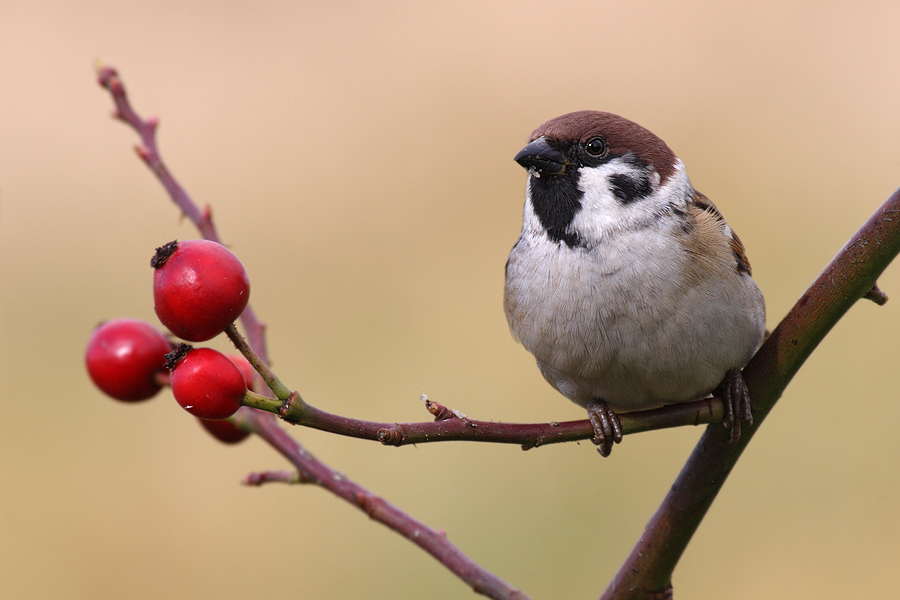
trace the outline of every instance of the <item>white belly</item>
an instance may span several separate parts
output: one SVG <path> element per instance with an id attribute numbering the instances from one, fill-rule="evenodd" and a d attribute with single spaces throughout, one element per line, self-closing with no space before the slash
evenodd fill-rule
<path id="1" fill-rule="evenodd" d="M 718 385 L 728 370 L 745 366 L 762 341 L 765 329 L 764 301 L 753 279 L 735 269 L 700 280 L 689 276 L 685 261 L 690 259 L 682 250 L 665 246 L 665 239 L 619 237 L 617 247 L 627 249 L 627 257 L 614 248 L 591 252 L 548 243 L 545 237 L 523 235 L 509 257 L 505 302 L 511 333 L 533 354 L 544 377 L 564 395 L 582 406 L 595 399 L 603 400 L 616 412 L 643 410 L 704 397 Z"/>

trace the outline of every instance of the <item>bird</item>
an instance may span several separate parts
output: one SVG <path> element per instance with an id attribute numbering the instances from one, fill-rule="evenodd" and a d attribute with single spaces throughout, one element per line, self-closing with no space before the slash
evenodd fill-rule
<path id="1" fill-rule="evenodd" d="M 730 429 L 730 443 L 739 441 L 742 423 L 753 424 L 749 393 L 741 371 L 763 342 L 766 333 L 764 296 L 753 278 L 744 246 L 715 205 L 693 187 L 682 162 L 662 139 L 640 125 L 613 113 L 585 110 L 557 116 L 535 129 L 514 160 L 528 171 L 522 229 L 505 265 L 504 309 L 512 335 L 534 356 L 541 374 L 559 393 L 587 410 L 599 454 L 606 457 L 622 438 L 620 414 L 719 396 L 725 404 L 724 425 Z"/>

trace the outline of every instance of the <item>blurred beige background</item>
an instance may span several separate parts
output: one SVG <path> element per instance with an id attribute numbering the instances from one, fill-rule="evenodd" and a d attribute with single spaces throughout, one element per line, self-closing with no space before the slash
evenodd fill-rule
<path id="1" fill-rule="evenodd" d="M 37 1 L 0 7 L 0 165 L 3 392 L 0 440 L 0 598 L 24 598 L 470 598 L 471 592 L 428 556 L 319 488 L 274 486 L 252 490 L 237 483 L 249 471 L 286 468 L 286 463 L 257 439 L 232 448 L 214 443 L 164 392 L 148 404 L 124 405 L 106 399 L 90 384 L 82 366 L 84 343 L 96 322 L 125 314 L 154 321 L 148 260 L 160 243 L 196 236 L 133 152 L 136 134 L 109 118 L 111 100 L 95 83 L 91 65 L 97 57 L 118 68 L 139 112 L 161 117 L 160 144 L 169 166 L 199 202 L 212 204 L 220 231 L 251 273 L 253 305 L 268 324 L 274 365 L 283 379 L 323 409 L 375 420 L 422 420 L 421 392 L 477 418 L 532 421 L 582 418 L 582 412 L 543 383 L 529 355 L 508 334 L 501 306 L 503 264 L 519 228 L 525 176 L 512 159 L 534 126 L 563 112 L 591 107 L 621 113 L 660 134 L 686 162 L 694 184 L 715 201 L 745 241 L 774 326 L 837 250 L 900 182 L 900 7 L 894 2 L 650 2 L 256 2 Z M 897 360 L 900 355 L 900 271 L 895 264 L 880 282 L 892 299 L 884 308 L 860 302 L 803 368 L 731 477 L 675 573 L 676 598 L 874 598 L 893 588 L 900 555 L 900 452 Z M 442 528 L 464 551 L 535 598 L 596 598 L 624 558 L 702 431 L 690 428 L 629 438 L 605 461 L 586 443 L 531 450 L 466 444 L 438 444 L 398 449 L 296 429 L 291 432 L 321 459 L 435 527 Z"/>

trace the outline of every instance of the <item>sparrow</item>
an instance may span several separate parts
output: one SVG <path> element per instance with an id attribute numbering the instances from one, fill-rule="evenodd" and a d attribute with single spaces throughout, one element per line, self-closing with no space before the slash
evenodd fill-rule
<path id="1" fill-rule="evenodd" d="M 537 128 L 514 160 L 528 171 L 522 231 L 506 262 L 504 307 L 511 333 L 535 357 L 542 376 L 562 395 L 587 409 L 600 455 L 607 456 L 623 436 L 618 413 L 646 410 L 718 395 L 725 403 L 724 425 L 730 428 L 732 444 L 740 438 L 741 422 L 752 424 L 749 395 L 741 373 L 766 336 L 764 295 L 751 277 L 751 267 L 742 243 L 713 203 L 693 188 L 683 164 L 663 140 L 636 123 L 608 112 L 578 111 L 554 118 Z"/>

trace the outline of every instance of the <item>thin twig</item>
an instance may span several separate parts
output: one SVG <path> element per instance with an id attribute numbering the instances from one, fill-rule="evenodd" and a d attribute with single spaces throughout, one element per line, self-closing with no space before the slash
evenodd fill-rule
<path id="1" fill-rule="evenodd" d="M 209 206 L 202 210 L 191 198 L 166 167 L 159 153 L 156 138 L 156 132 L 159 122 L 156 117 L 145 119 L 141 118 L 131 105 L 122 82 L 115 68 L 98 63 L 96 67 L 97 81 L 104 88 L 109 91 L 115 107 L 112 116 L 129 125 L 140 136 L 141 144 L 135 147 L 136 153 L 156 176 L 171 199 L 182 212 L 198 229 L 204 239 L 222 243 L 212 219 L 212 214 Z M 265 340 L 265 326 L 256 316 L 249 305 L 240 317 L 252 346 L 264 361 L 268 361 L 267 347 Z"/>
<path id="2" fill-rule="evenodd" d="M 312 483 L 312 481 L 305 478 L 303 474 L 298 471 L 265 471 L 261 472 L 248 474 L 242 481 L 243 485 L 254 486 L 260 486 L 264 484 L 273 482 L 289 484 Z"/>
<path id="3" fill-rule="evenodd" d="M 266 360 L 261 356 L 257 354 L 254 348 L 239 332 L 233 323 L 226 328 L 225 333 L 227 337 L 231 340 L 236 349 L 240 351 L 250 363 L 263 380 L 271 392 L 279 399 L 283 401 L 291 397 L 292 391 L 285 385 L 281 381 L 268 365 Z M 262 407 L 256 406 L 253 408 L 260 408 Z"/>
<path id="4" fill-rule="evenodd" d="M 159 123 L 157 118 L 142 119 L 132 107 L 126 94 L 124 86 L 115 69 L 99 63 L 96 67 L 98 83 L 110 92 L 115 106 L 113 116 L 131 126 L 141 138 L 141 144 L 135 147 L 135 151 L 148 167 L 159 179 L 165 189 L 170 195 L 173 201 L 196 226 L 205 239 L 221 243 L 212 221 L 209 207 L 202 211 L 190 198 L 186 192 L 170 173 L 160 156 L 156 141 L 156 131 Z"/>
<path id="5" fill-rule="evenodd" d="M 427 552 L 479 593 L 497 600 L 529 600 L 526 595 L 489 572 L 470 559 L 448 540 L 445 533 L 434 529 L 415 519 L 393 505 L 320 462 L 278 426 L 277 421 L 265 413 L 246 411 L 239 418 L 251 421 L 253 430 L 293 464 L 298 471 L 301 480 L 319 485 L 366 513 L 370 518 L 397 532 Z"/>
<path id="6" fill-rule="evenodd" d="M 527 449 L 550 444 L 592 439 L 594 433 L 589 420 L 539 423 L 509 423 L 477 420 L 455 416 L 443 420 L 411 423 L 390 423 L 366 421 L 330 414 L 306 403 L 301 411 L 292 409 L 298 403 L 292 398 L 282 407 L 280 414 L 289 422 L 346 436 L 378 441 L 385 445 L 396 446 L 446 441 L 464 441 L 515 444 Z M 620 414 L 623 434 L 631 434 L 653 430 L 698 424 L 721 423 L 725 409 L 720 399 L 711 398 L 695 402 L 672 405 L 653 410 Z"/>

